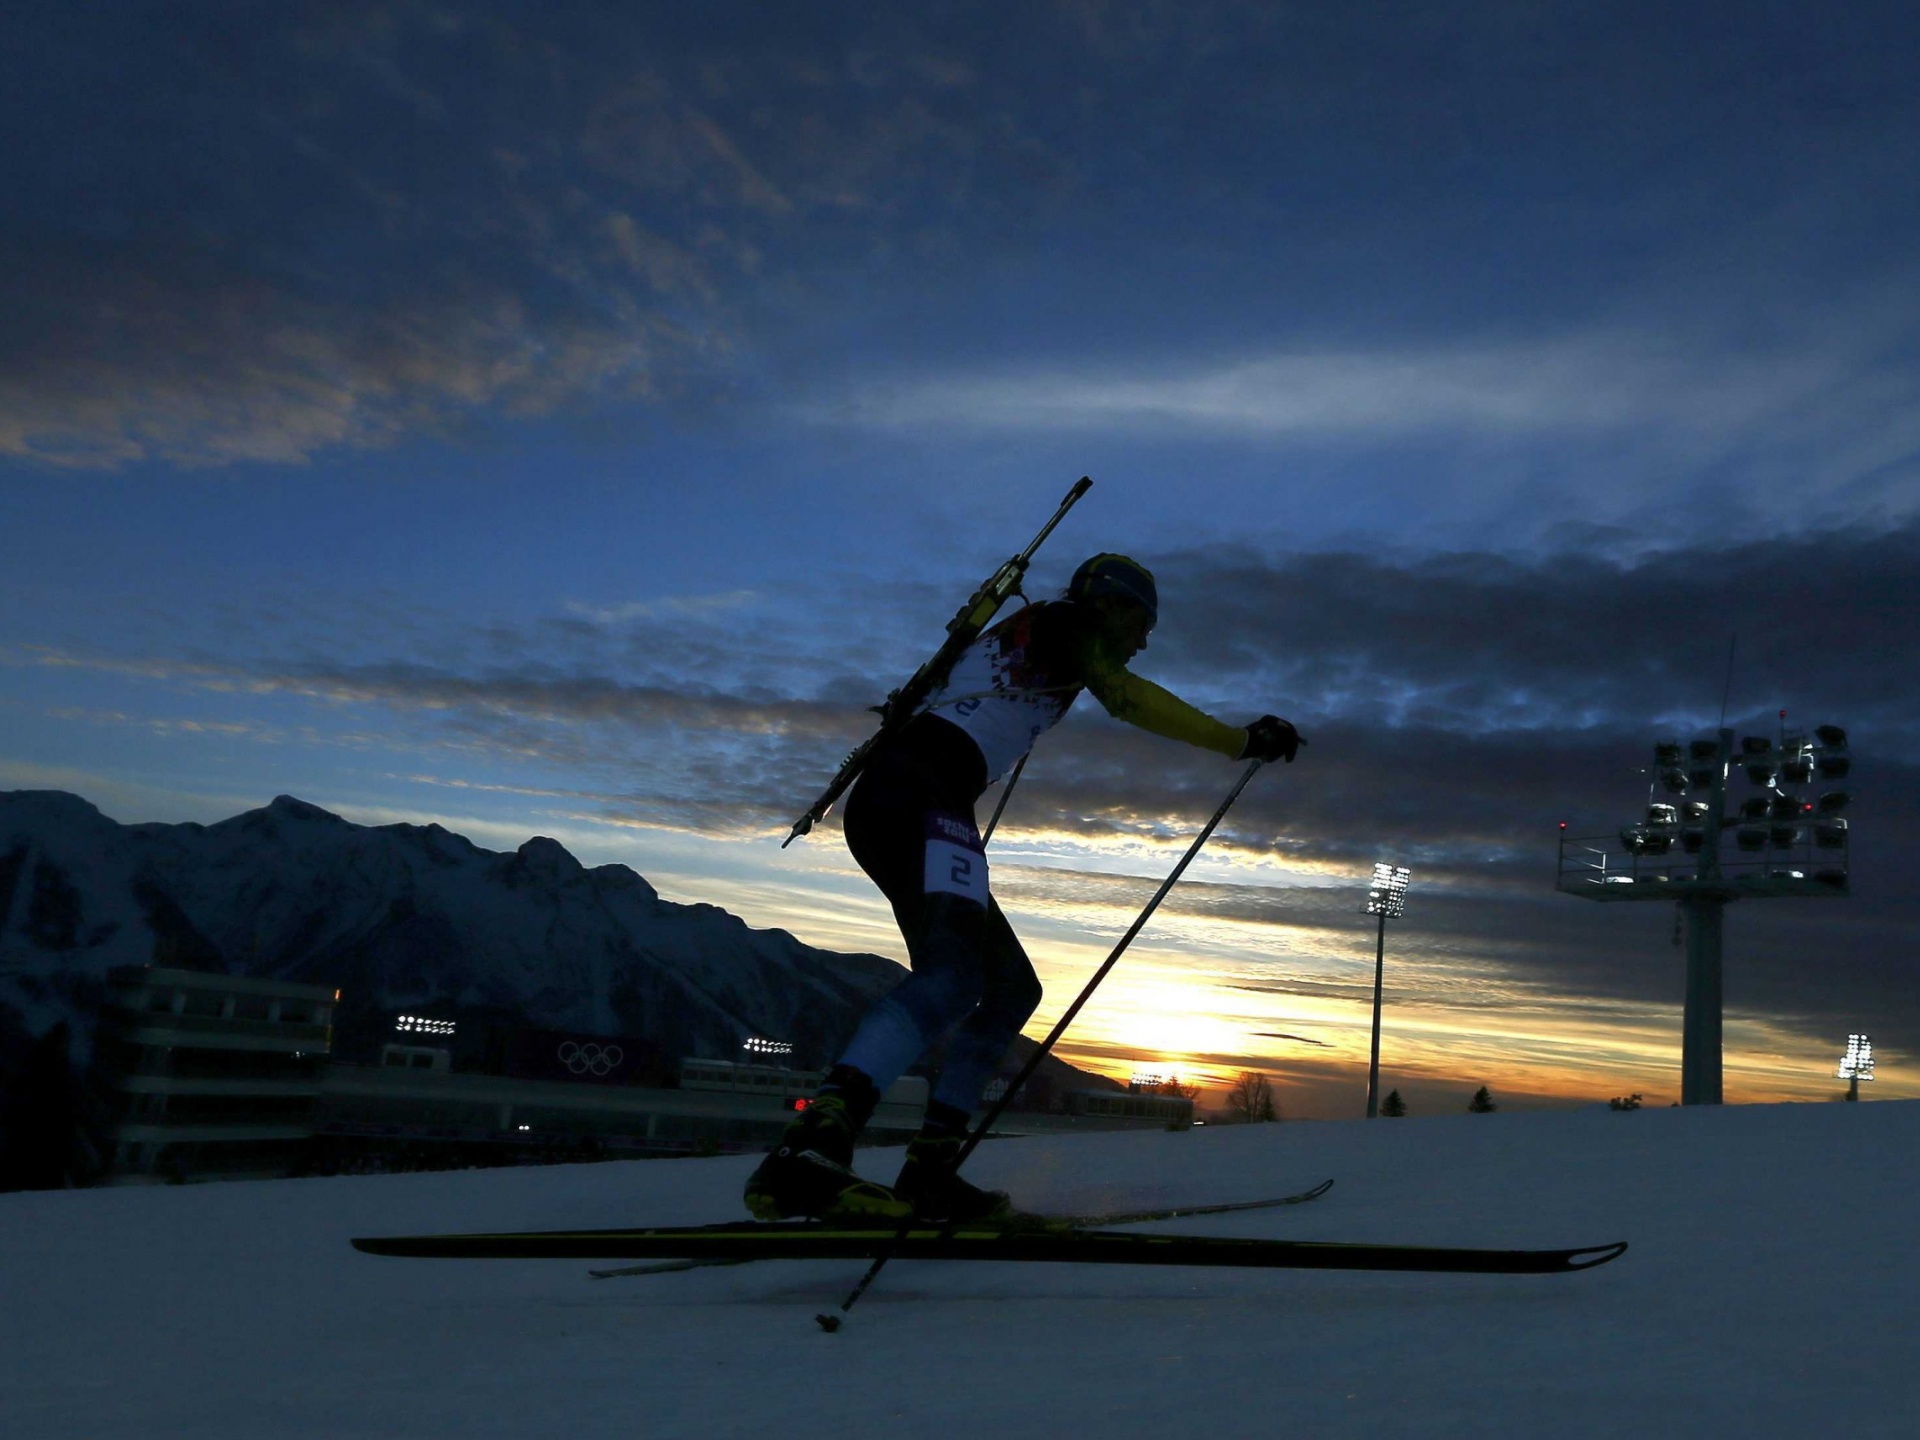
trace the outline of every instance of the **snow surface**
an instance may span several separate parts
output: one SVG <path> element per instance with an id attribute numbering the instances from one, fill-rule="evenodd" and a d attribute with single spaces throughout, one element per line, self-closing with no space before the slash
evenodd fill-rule
<path id="1" fill-rule="evenodd" d="M 969 1172 L 1047 1210 L 1251 1198 L 1338 1177 L 1327 1198 L 1293 1209 L 1172 1222 L 1162 1228 L 1219 1234 L 1550 1247 L 1630 1239 L 1627 1256 L 1592 1273 L 1546 1277 L 1425 1276 L 894 1262 L 836 1336 L 813 1324 L 860 1274 L 858 1262 L 790 1262 L 595 1282 L 578 1262 L 417 1261 L 361 1256 L 349 1236 L 447 1230 L 702 1223 L 736 1217 L 746 1158 L 0 1196 L 0 1434 L 15 1440 L 191 1437 L 1000 1436 L 1198 1437 L 1349 1436 L 1910 1437 L 1920 1433 L 1920 1269 L 1913 1238 L 1920 1164 L 1920 1101 L 1618 1112 L 1587 1111 L 1015 1139 L 984 1146 Z M 861 1168 L 888 1178 L 898 1152 L 872 1150 Z"/>

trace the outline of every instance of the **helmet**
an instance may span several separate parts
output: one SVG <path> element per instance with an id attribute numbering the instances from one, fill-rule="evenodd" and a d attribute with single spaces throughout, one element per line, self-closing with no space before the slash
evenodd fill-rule
<path id="1" fill-rule="evenodd" d="M 1077 601 L 1109 597 L 1122 598 L 1143 607 L 1152 621 L 1157 621 L 1157 588 L 1152 575 L 1146 568 L 1124 555 L 1105 553 L 1090 557 L 1076 570 L 1067 588 L 1068 599 Z"/>

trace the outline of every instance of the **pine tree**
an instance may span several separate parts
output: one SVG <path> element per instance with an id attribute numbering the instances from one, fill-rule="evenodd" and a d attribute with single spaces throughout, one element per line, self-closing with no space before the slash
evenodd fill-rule
<path id="1" fill-rule="evenodd" d="M 1396 1118 L 1405 1116 L 1407 1112 L 1407 1106 L 1400 1096 L 1398 1091 L 1395 1089 L 1390 1091 L 1380 1105 L 1378 1113 L 1383 1117 Z"/>
<path id="2" fill-rule="evenodd" d="M 1492 1113 L 1498 1109 L 1497 1103 L 1493 1099 L 1487 1086 L 1482 1085 L 1474 1094 L 1467 1108 L 1470 1114 Z"/>

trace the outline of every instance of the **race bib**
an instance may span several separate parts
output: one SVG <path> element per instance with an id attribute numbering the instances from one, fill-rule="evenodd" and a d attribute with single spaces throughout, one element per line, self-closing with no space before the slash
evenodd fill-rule
<path id="1" fill-rule="evenodd" d="M 984 906 L 988 903 L 988 868 L 982 842 L 971 819 L 948 814 L 931 814 L 928 818 L 925 852 L 924 892 L 956 895 Z"/>

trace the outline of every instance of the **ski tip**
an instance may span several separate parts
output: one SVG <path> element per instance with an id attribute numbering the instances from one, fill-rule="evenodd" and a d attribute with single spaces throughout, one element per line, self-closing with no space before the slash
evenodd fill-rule
<path id="1" fill-rule="evenodd" d="M 1565 1267 L 1570 1270 L 1584 1270 L 1608 1263 L 1622 1255 L 1629 1247 L 1628 1242 L 1622 1241 L 1600 1246 L 1592 1247 L 1566 1252 Z"/>
<path id="2" fill-rule="evenodd" d="M 842 1317 L 826 1313 L 816 1314 L 815 1320 L 825 1332 L 830 1334 L 838 1332 L 842 1324 Z"/>

